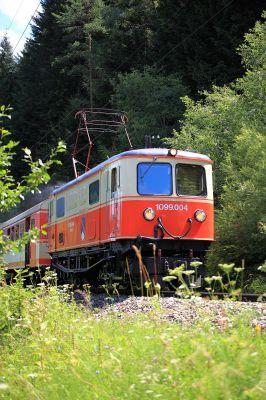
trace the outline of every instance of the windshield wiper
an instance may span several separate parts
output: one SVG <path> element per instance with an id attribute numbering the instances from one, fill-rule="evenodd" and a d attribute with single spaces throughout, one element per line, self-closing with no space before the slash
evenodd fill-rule
<path id="1" fill-rule="evenodd" d="M 153 157 L 153 161 L 149 164 L 146 170 L 140 177 L 140 179 L 143 179 L 144 177 L 150 169 L 157 159 L 157 157 Z"/>

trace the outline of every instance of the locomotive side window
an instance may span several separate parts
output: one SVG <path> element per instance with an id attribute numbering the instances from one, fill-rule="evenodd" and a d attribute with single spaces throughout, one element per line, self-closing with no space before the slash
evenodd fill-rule
<path id="1" fill-rule="evenodd" d="M 137 190 L 140 195 L 172 195 L 172 165 L 165 163 L 152 163 L 142 163 L 138 164 L 137 169 Z"/>
<path id="2" fill-rule="evenodd" d="M 111 193 L 113 193 L 117 191 L 117 168 L 113 168 L 111 172 Z"/>
<path id="3" fill-rule="evenodd" d="M 62 197 L 56 200 L 56 217 L 59 218 L 64 217 L 65 213 L 65 199 L 66 198 Z"/>
<path id="4" fill-rule="evenodd" d="M 93 204 L 98 202 L 99 200 L 99 180 L 97 180 L 89 185 L 89 204 Z"/>
<path id="5" fill-rule="evenodd" d="M 176 167 L 176 181 L 177 193 L 178 195 L 197 196 L 206 196 L 207 192 L 206 187 L 206 182 L 205 169 L 201 166 L 197 165 L 185 164 L 178 164 Z"/>

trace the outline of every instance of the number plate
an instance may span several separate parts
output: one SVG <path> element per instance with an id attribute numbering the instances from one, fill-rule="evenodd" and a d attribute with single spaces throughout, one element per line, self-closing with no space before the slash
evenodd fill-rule
<path id="1" fill-rule="evenodd" d="M 186 204 L 174 203 L 176 204 L 170 203 L 157 203 L 155 206 L 156 210 L 163 211 L 188 211 L 188 205 Z"/>

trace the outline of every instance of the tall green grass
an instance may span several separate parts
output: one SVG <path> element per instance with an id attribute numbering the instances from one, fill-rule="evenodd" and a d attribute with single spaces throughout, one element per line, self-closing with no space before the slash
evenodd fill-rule
<path id="1" fill-rule="evenodd" d="M 0 341 L 1 360 L 0 367 L 0 399 L 50 399 L 113 399 L 193 399 L 204 400 L 262 399 L 266 399 L 265 376 L 265 336 L 249 326 L 249 316 L 243 315 L 233 322 L 233 326 L 220 330 L 212 325 L 206 316 L 199 325 L 183 326 L 174 323 L 157 321 L 154 316 L 144 315 L 136 317 L 112 315 L 105 319 L 100 319 L 91 311 L 75 304 L 67 294 L 67 289 L 59 291 L 56 287 L 42 287 L 26 291 L 22 288 L 16 289 L 19 293 L 20 301 L 14 302 L 13 296 L 18 296 L 17 291 L 11 295 L 12 287 L 0 287 L 0 300 L 5 299 L 5 310 L 10 309 L 7 319 L 10 323 L 2 326 Z M 4 309 L 0 307 L 2 320 Z"/>

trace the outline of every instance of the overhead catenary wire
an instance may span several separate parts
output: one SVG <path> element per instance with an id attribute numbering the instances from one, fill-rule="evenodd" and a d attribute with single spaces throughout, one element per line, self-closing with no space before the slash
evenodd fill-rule
<path id="1" fill-rule="evenodd" d="M 152 67 L 156 67 L 170 54 L 196 33 L 211 21 L 232 4 L 235 0 L 231 0 L 227 3 L 220 9 L 189 34 L 182 40 L 165 53 L 162 57 L 153 64 Z M 144 44 L 137 46 L 139 47 L 129 55 L 126 60 L 119 64 L 113 72 L 117 72 L 125 63 L 129 61 Z M 63 122 L 67 118 L 71 115 L 74 110 L 74 108 L 56 124 L 53 126 L 52 131 Z M 48 133 L 43 137 L 42 137 L 30 147 L 31 150 L 40 143 L 41 143 L 43 139 L 48 137 Z M 76 131 L 70 133 L 63 139 L 68 140 Z M 49 156 L 49 153 L 43 158 L 44 162 Z M 98 135 L 97 140 L 102 136 L 103 136 L 104 132 Z M 40 4 L 40 2 L 37 8 L 31 18 L 32 19 Z M 159 72 L 164 68 L 162 67 L 156 72 Z M 104 108 L 109 104 L 107 103 L 102 107 Z M 29 25 L 31 19 L 28 24 Z"/>
<path id="2" fill-rule="evenodd" d="M 206 25 L 234 2 L 234 0 L 231 0 L 226 4 L 219 10 L 209 18 L 205 21 L 198 27 L 188 35 L 180 42 L 178 43 L 174 46 L 155 63 L 154 62 L 153 66 L 157 66 L 160 63 L 170 54 L 180 46 L 188 39 L 191 37 Z M 156 71 L 159 72 L 163 69 L 162 68 L 159 70 Z"/>
<path id="3" fill-rule="evenodd" d="M 13 55 L 17 47 L 25 33 L 32 20 L 36 13 L 41 3 L 41 0 L 40 0 L 35 10 L 34 9 L 34 13 L 31 16 L 31 17 L 28 22 L 20 37 L 15 46 L 13 50 L 12 55 Z"/>
<path id="4" fill-rule="evenodd" d="M 18 6 L 12 19 L 9 25 L 6 29 L 6 31 L 9 31 L 11 27 L 12 26 L 15 19 L 21 7 L 24 2 L 24 0 L 21 0 Z"/>
<path id="5" fill-rule="evenodd" d="M 151 66 L 155 68 L 159 64 L 171 53 L 177 48 L 180 46 L 188 39 L 196 33 L 222 12 L 234 2 L 234 0 L 230 0 L 229 2 L 225 4 L 225 5 L 209 18 L 206 20 L 198 27 L 194 30 L 181 41 L 174 46 L 166 53 L 156 62 Z M 125 63 L 134 56 L 139 49 L 140 45 L 135 51 L 131 53 L 131 54 L 127 59 L 127 60 L 122 63 L 116 68 L 114 72 L 115 72 L 121 68 Z M 104 132 L 100 134 L 96 137 L 97 141 L 99 138 L 103 136 Z M 70 136 L 70 134 L 66 137 L 67 140 Z M 161 71 L 163 67 L 158 71 L 157 72 Z M 103 106 L 106 107 L 107 103 Z M 72 134 L 75 132 L 70 133 Z"/>

